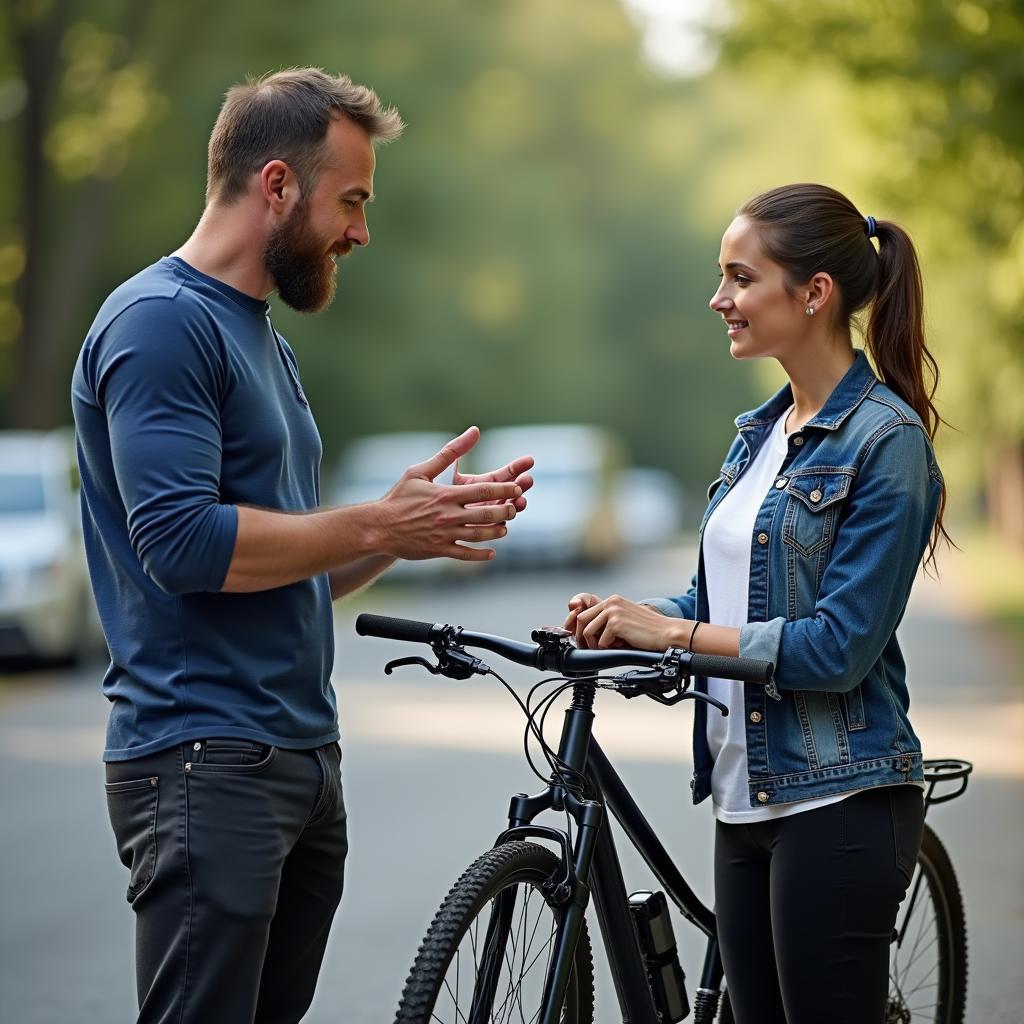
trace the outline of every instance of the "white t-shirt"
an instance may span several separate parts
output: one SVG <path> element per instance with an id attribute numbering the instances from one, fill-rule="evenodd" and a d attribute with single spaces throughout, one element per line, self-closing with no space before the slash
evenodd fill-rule
<path id="1" fill-rule="evenodd" d="M 704 529 L 703 550 L 710 623 L 738 628 L 747 624 L 751 542 L 756 518 L 767 492 L 774 486 L 789 447 L 784 428 L 789 409 L 779 419 L 745 471 L 714 510 Z M 708 678 L 708 694 L 727 705 L 731 713 L 725 718 L 714 707 L 707 707 L 707 739 L 714 762 L 712 774 L 712 805 L 715 818 L 726 823 L 747 823 L 781 817 L 834 803 L 853 795 L 853 791 L 809 800 L 752 808 L 749 800 L 744 683 L 731 680 Z"/>

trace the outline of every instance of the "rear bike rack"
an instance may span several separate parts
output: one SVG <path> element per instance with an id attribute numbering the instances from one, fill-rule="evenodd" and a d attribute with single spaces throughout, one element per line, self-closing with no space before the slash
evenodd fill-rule
<path id="1" fill-rule="evenodd" d="M 937 759 L 923 761 L 924 780 L 928 785 L 925 796 L 925 807 L 950 801 L 962 795 L 967 787 L 969 777 L 973 770 L 973 763 L 959 759 Z M 936 795 L 937 788 L 949 783 L 960 783 L 954 791 Z"/>

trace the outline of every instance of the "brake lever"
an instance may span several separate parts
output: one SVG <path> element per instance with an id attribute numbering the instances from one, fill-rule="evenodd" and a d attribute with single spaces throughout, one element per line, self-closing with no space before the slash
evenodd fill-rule
<path id="1" fill-rule="evenodd" d="M 610 683 L 597 683 L 599 687 L 612 689 L 627 699 L 631 699 L 641 696 L 647 696 L 652 693 L 645 684 L 657 683 L 661 678 L 661 673 L 657 671 L 634 670 L 624 675 L 616 677 Z"/>
<path id="2" fill-rule="evenodd" d="M 672 706 L 688 699 L 699 700 L 712 705 L 718 709 L 725 718 L 730 711 L 726 705 L 702 692 L 689 690 L 689 677 L 683 677 L 682 684 L 677 683 L 673 689 L 661 692 L 652 689 L 649 684 L 660 680 L 665 677 L 658 671 L 632 673 L 613 682 L 597 685 L 613 689 L 628 699 L 640 696 L 646 696 L 655 701 L 667 706 Z"/>
<path id="3" fill-rule="evenodd" d="M 407 666 L 421 666 L 434 675 L 443 675 L 449 678 L 460 680 L 469 679 L 473 674 L 487 675 L 491 670 L 483 661 L 468 654 L 463 648 L 455 646 L 447 647 L 434 647 L 438 662 L 435 666 L 422 657 L 414 656 L 394 660 L 385 664 L 384 673 L 390 675 L 397 668 Z"/>
<path id="4" fill-rule="evenodd" d="M 417 656 L 413 656 L 394 660 L 387 663 L 384 668 L 384 673 L 388 675 L 392 674 L 394 670 L 401 667 L 418 665 L 428 670 L 430 673 L 435 675 L 440 674 L 441 670 L 439 666 L 433 665 L 424 658 Z"/>
<path id="5" fill-rule="evenodd" d="M 648 691 L 647 694 L 651 699 L 668 706 L 672 706 L 686 700 L 699 700 L 712 705 L 720 711 L 723 717 L 728 717 L 729 711 L 727 706 L 718 700 L 698 691 L 677 691 L 664 694 L 660 694 Z"/>
<path id="6" fill-rule="evenodd" d="M 729 711 L 728 706 L 707 694 L 696 691 L 692 691 L 685 694 L 681 695 L 680 699 L 688 699 L 700 700 L 712 705 L 720 711 L 723 717 L 728 717 Z"/>
<path id="7" fill-rule="evenodd" d="M 453 679 L 469 679 L 473 674 L 485 675 L 490 674 L 491 670 L 489 666 L 481 660 L 470 655 L 463 648 L 456 646 L 450 646 L 439 652 L 439 671 L 446 676 Z"/>
<path id="8" fill-rule="evenodd" d="M 668 685 L 660 692 L 653 689 L 644 689 L 645 694 L 652 699 L 667 706 L 673 706 L 687 697 L 690 684 L 690 677 L 681 667 L 682 656 L 690 653 L 678 648 L 670 647 L 665 652 L 655 670 L 658 681 Z"/>

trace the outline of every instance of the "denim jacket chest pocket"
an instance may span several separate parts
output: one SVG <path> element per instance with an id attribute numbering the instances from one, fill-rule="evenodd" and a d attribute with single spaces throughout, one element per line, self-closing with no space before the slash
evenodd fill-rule
<path id="1" fill-rule="evenodd" d="M 786 616 L 791 620 L 813 614 L 819 587 L 829 560 L 842 512 L 854 478 L 854 470 L 840 467 L 820 467 L 794 472 L 787 481 L 782 522 L 782 547 L 786 578 Z"/>
<path id="2" fill-rule="evenodd" d="M 784 515 L 782 533 L 784 543 L 794 548 L 802 555 L 811 556 L 831 545 L 843 500 L 849 492 L 854 475 L 853 469 L 837 468 L 803 470 L 791 475 L 786 486 L 787 503 Z"/>

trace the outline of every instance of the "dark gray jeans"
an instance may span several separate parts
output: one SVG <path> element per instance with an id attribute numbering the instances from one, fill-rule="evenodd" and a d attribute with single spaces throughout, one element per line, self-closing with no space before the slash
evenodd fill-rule
<path id="1" fill-rule="evenodd" d="M 243 740 L 210 737 L 136 759 L 105 765 L 108 808 L 121 860 L 130 871 L 127 897 L 136 914 L 136 974 L 141 1024 L 293 1024 L 302 1018 L 312 999 L 332 919 L 341 897 L 348 842 L 340 769 L 341 752 L 336 742 L 311 750 L 286 750 Z"/>

